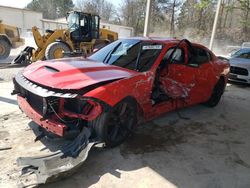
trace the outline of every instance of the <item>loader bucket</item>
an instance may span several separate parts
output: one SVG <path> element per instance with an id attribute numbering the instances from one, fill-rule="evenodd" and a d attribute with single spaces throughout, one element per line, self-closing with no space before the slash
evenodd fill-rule
<path id="1" fill-rule="evenodd" d="M 85 161 L 92 146 L 96 144 L 96 142 L 90 142 L 89 140 L 91 132 L 88 128 L 84 127 L 80 134 L 74 139 L 71 143 L 63 146 L 61 150 L 46 156 L 26 157 L 18 157 L 17 162 L 18 166 L 22 166 L 22 173 L 20 178 L 19 187 L 26 187 L 41 184 L 46 184 L 44 183 L 55 181 L 61 177 L 65 177 L 71 175 L 75 170 L 78 167 Z"/>
<path id="2" fill-rule="evenodd" d="M 21 53 L 13 60 L 11 64 L 27 64 L 31 63 L 31 59 L 34 48 L 32 47 L 27 46 L 22 52 L 21 50 Z"/>

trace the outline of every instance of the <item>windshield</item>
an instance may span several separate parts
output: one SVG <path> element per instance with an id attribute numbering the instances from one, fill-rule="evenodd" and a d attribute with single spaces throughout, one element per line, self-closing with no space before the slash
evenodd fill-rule
<path id="1" fill-rule="evenodd" d="M 89 57 L 89 59 L 105 63 L 106 64 L 114 65 L 132 70 L 142 71 L 146 71 L 150 69 L 156 59 L 161 51 L 163 47 L 163 45 L 159 43 L 145 41 L 141 41 L 136 39 L 121 39 L 123 40 L 118 40 L 112 43 L 101 49 Z"/>
<path id="2" fill-rule="evenodd" d="M 243 49 L 239 50 L 233 54 L 232 55 L 231 57 L 237 58 L 250 59 L 250 49 Z"/>
<path id="3" fill-rule="evenodd" d="M 79 18 L 78 14 L 74 13 L 70 13 L 67 19 L 68 24 L 68 28 L 71 30 L 75 30 L 79 28 Z"/>

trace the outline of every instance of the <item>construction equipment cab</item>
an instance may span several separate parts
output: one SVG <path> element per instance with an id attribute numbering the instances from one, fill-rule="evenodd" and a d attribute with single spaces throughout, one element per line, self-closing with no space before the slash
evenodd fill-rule
<path id="1" fill-rule="evenodd" d="M 70 33 L 71 40 L 75 43 L 84 42 L 90 42 L 94 39 L 98 39 L 99 37 L 99 31 L 100 17 L 97 15 L 93 15 L 86 13 L 78 12 L 74 11 L 69 13 L 68 14 L 67 18 L 68 26 Z"/>
<path id="2" fill-rule="evenodd" d="M 14 61 L 14 63 L 30 63 L 39 60 L 58 59 L 67 56 L 79 56 L 89 54 L 96 48 L 98 49 L 118 39 L 118 34 L 108 29 L 100 28 L 100 17 L 97 15 L 75 11 L 70 11 L 72 12 L 67 13 L 67 23 L 68 25 L 66 29 L 46 30 L 46 34 L 41 35 L 37 27 L 32 28 L 33 35 L 37 46 L 37 50 L 31 47 L 26 47 L 21 53 Z"/>

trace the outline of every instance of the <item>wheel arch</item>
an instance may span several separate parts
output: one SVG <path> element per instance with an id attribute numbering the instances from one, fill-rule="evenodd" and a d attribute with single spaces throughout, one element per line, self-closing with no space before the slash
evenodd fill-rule
<path id="1" fill-rule="evenodd" d="M 145 101 L 151 99 L 145 97 L 143 91 L 142 93 L 141 87 L 147 87 L 147 85 L 138 87 L 137 85 L 138 81 L 141 83 L 141 80 L 145 79 L 146 76 L 142 77 L 141 76 L 133 75 L 132 77 L 126 78 L 120 78 L 109 83 L 102 85 L 99 86 L 88 92 L 83 94 L 83 97 L 88 97 L 95 98 L 101 101 L 102 101 L 111 107 L 115 106 L 117 104 L 121 101 L 127 98 L 129 98 L 136 103 L 138 108 L 137 109 L 139 113 L 137 114 L 144 116 L 145 114 L 145 104 L 144 106 Z M 146 79 L 144 83 L 148 83 Z M 146 99 L 144 101 L 144 99 L 141 98 L 145 98 Z"/>
<path id="2" fill-rule="evenodd" d="M 217 82 L 221 82 L 219 81 L 223 82 L 224 86 L 224 91 L 227 83 L 227 77 L 226 79 L 225 75 L 220 75 L 220 76 Z"/>
<path id="3" fill-rule="evenodd" d="M 129 114 L 132 116 L 127 116 L 128 119 L 132 118 L 133 122 L 133 123 L 129 125 L 135 126 L 138 124 L 138 110 L 140 107 L 138 109 L 138 104 L 135 98 L 131 96 L 126 96 L 126 97 L 117 102 L 114 106 L 109 106 L 109 107 L 108 111 L 104 111 L 104 113 L 102 113 L 95 119 L 91 121 L 88 121 L 88 125 L 92 128 L 92 136 L 99 141 L 104 142 L 106 147 L 112 147 L 116 146 L 120 144 L 125 140 L 123 139 L 120 141 L 113 143 L 109 140 L 107 134 L 108 134 L 107 121 L 111 120 L 109 118 L 110 114 L 113 114 L 114 111 L 113 110 L 117 107 L 124 102 L 128 104 L 130 104 L 131 110 L 136 110 L 137 112 L 136 114 L 132 111 L 132 114 Z M 104 101 L 100 101 L 98 102 L 103 104 L 102 105 L 106 106 L 106 104 L 102 102 Z M 128 132 L 126 133 L 131 134 L 133 128 Z M 125 137 L 124 138 L 126 139 L 128 135 Z"/>
<path id="4" fill-rule="evenodd" d="M 104 111 L 108 110 L 121 102 L 125 100 L 129 100 L 134 103 L 135 103 L 135 104 L 137 108 L 137 120 L 140 121 L 138 122 L 143 121 L 144 112 L 142 107 L 139 103 L 134 96 L 133 96 L 130 95 L 126 96 L 122 98 L 117 99 L 111 103 L 110 103 L 107 101 L 106 100 L 94 97 L 91 97 L 93 101 L 100 103 L 103 108 Z"/>
<path id="5" fill-rule="evenodd" d="M 136 104 L 137 108 L 137 121 L 141 121 L 139 120 L 143 119 L 144 113 L 143 109 L 139 103 L 136 99 L 135 97 L 128 95 L 130 96 L 127 96 L 119 101 L 118 103 L 122 101 L 127 99 L 130 100 Z"/>

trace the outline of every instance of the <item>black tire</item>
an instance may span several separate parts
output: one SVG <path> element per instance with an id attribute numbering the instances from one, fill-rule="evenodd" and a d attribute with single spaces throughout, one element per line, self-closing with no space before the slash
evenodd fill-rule
<path id="1" fill-rule="evenodd" d="M 45 57 L 47 60 L 54 59 L 63 58 L 64 56 L 62 52 L 65 51 L 65 52 L 70 51 L 71 51 L 70 47 L 66 44 L 62 42 L 54 42 L 50 44 L 49 44 L 46 49 L 45 53 Z M 56 55 L 57 51 L 59 52 L 58 56 Z"/>
<path id="2" fill-rule="evenodd" d="M 224 91 L 225 85 L 224 80 L 222 79 L 220 79 L 217 83 L 214 88 L 211 96 L 208 101 L 204 103 L 205 105 L 209 107 L 213 107 L 217 106 L 219 102 Z"/>
<path id="3" fill-rule="evenodd" d="M 137 120 L 137 106 L 135 102 L 131 99 L 125 99 L 120 102 L 116 105 L 110 110 L 106 112 L 104 112 L 95 120 L 91 122 L 90 121 L 90 125 L 93 129 L 93 133 L 98 140 L 99 141 L 104 142 L 106 147 L 114 147 L 120 145 L 132 132 L 136 124 Z"/>
<path id="4" fill-rule="evenodd" d="M 10 52 L 11 48 L 11 45 L 4 39 L 0 39 L 0 59 L 7 59 L 5 58 L 9 57 Z"/>

